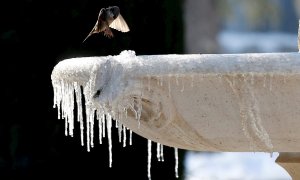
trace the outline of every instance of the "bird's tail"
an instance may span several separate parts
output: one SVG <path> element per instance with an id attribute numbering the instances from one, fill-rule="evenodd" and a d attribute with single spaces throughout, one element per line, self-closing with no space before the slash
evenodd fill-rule
<path id="1" fill-rule="evenodd" d="M 82 43 L 84 43 L 92 34 L 91 32 L 83 41 Z"/>
<path id="2" fill-rule="evenodd" d="M 99 31 L 97 27 L 97 22 L 96 25 L 94 27 L 83 41 L 82 43 L 84 43 L 92 34 L 96 33 L 100 32 Z"/>

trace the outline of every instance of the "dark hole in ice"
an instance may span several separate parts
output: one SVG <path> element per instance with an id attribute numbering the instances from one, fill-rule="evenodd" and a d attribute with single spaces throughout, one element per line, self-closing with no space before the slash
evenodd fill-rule
<path id="1" fill-rule="evenodd" d="M 100 97 L 99 96 L 101 93 L 102 89 L 98 89 L 100 90 L 97 90 L 93 97 L 94 98 Z"/>

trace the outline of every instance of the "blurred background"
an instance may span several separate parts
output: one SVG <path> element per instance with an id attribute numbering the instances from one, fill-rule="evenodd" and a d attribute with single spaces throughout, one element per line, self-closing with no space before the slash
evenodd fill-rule
<path id="1" fill-rule="evenodd" d="M 158 54 L 209 53 L 297 52 L 297 41 L 298 21 L 300 13 L 300 4 L 298 0 L 157 0 L 52 0 L 2 0 L 0 8 L 0 38 L 2 66 L 2 98 L 4 102 L 1 109 L 3 113 L 0 123 L 0 179 L 18 179 L 26 177 L 41 179 L 47 177 L 68 177 L 69 179 L 77 177 L 104 179 L 110 178 L 147 179 L 147 140 L 137 135 L 133 135 L 133 146 L 124 148 L 117 141 L 117 130 L 113 129 L 113 168 L 108 168 L 108 150 L 106 141 L 103 145 L 96 145 L 89 154 L 80 144 L 79 125 L 75 130 L 74 138 L 64 137 L 64 120 L 57 120 L 57 110 L 53 108 L 53 91 L 50 77 L 54 66 L 63 59 L 75 57 L 117 55 L 123 50 L 134 50 L 137 55 Z M 253 153 L 223 153 L 189 152 L 180 149 L 180 179 L 291 179 L 281 167 L 273 164 L 276 154 L 271 158 L 269 154 Z M 128 34 L 114 31 L 115 37 L 111 39 L 106 38 L 101 34 L 92 35 L 84 44 L 82 41 L 94 26 L 100 9 L 114 5 L 119 6 L 122 14 L 131 30 Z M 174 175 L 174 149 L 165 147 L 165 162 L 157 162 L 153 157 L 152 164 L 152 179 L 176 179 Z M 263 169 L 278 173 L 274 176 L 267 176 L 268 172 Z"/>

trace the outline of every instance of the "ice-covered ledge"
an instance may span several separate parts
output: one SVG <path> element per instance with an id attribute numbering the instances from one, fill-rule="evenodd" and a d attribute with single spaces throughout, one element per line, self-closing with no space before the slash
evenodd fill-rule
<path id="1" fill-rule="evenodd" d="M 166 145 L 189 150 L 210 151 L 233 151 L 300 152 L 300 146 L 300 53 L 240 54 L 222 54 L 168 55 L 136 56 L 133 51 L 124 51 L 120 55 L 103 57 L 88 57 L 68 59 L 60 62 L 55 67 L 51 76 L 54 88 L 55 98 L 55 104 L 62 102 L 63 116 L 67 119 L 69 130 L 66 134 L 72 134 L 73 124 L 73 109 L 72 100 L 75 94 L 67 95 L 63 93 L 72 92 L 75 88 L 76 99 L 80 99 L 79 86 L 83 86 L 87 109 L 87 118 L 97 109 L 98 115 L 107 114 L 138 134 L 153 141 Z M 92 120 L 87 120 L 94 124 Z"/>

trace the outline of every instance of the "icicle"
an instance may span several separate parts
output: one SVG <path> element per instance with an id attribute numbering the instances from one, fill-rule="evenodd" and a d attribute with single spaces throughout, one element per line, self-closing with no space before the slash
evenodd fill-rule
<path id="1" fill-rule="evenodd" d="M 118 123 L 118 135 L 119 143 L 123 142 L 122 141 L 122 125 L 119 121 L 115 120 L 116 122 L 117 125 Z"/>
<path id="2" fill-rule="evenodd" d="M 156 154 L 158 162 L 159 161 L 161 161 L 161 154 L 160 149 L 161 151 L 160 143 L 156 143 L 157 147 L 156 150 L 157 148 L 157 154 Z"/>
<path id="3" fill-rule="evenodd" d="M 194 87 L 194 75 L 191 75 L 191 87 Z"/>
<path id="4" fill-rule="evenodd" d="M 68 136 L 68 122 L 69 121 L 65 120 L 65 136 Z"/>
<path id="5" fill-rule="evenodd" d="M 171 81 L 170 83 L 171 79 L 171 76 L 169 74 L 168 79 L 168 94 L 170 98 L 171 96 L 171 86 L 170 88 Z"/>
<path id="6" fill-rule="evenodd" d="M 90 142 L 92 149 L 94 146 L 94 115 L 95 111 L 93 110 L 90 115 L 90 122 L 91 126 L 90 133 L 91 137 Z"/>
<path id="7" fill-rule="evenodd" d="M 61 101 L 55 106 L 57 107 L 58 115 L 58 119 L 62 119 L 61 114 Z"/>
<path id="8" fill-rule="evenodd" d="M 77 108 L 77 120 L 80 124 L 80 133 L 81 141 L 81 145 L 84 146 L 84 130 L 82 108 L 82 97 L 80 85 L 76 82 L 74 82 L 74 86 L 76 98 Z"/>
<path id="9" fill-rule="evenodd" d="M 150 140 L 148 140 L 148 163 L 147 168 L 148 166 L 147 170 L 148 168 L 148 179 L 151 180 L 151 160 L 152 154 L 151 150 L 152 146 L 152 141 Z"/>
<path id="10" fill-rule="evenodd" d="M 94 119 L 94 115 L 95 111 L 93 107 L 92 108 L 92 103 L 90 97 L 92 97 L 92 91 L 93 83 L 93 79 L 90 79 L 86 86 L 84 88 L 84 94 L 86 98 L 85 107 L 86 105 L 86 133 L 87 151 L 89 152 L 91 147 L 93 147 L 93 133 Z"/>
<path id="11" fill-rule="evenodd" d="M 272 86 L 273 78 L 273 74 L 270 74 L 270 79 L 269 90 L 272 91 Z"/>
<path id="12" fill-rule="evenodd" d="M 235 76 L 237 75 L 233 74 L 232 79 L 232 85 L 234 88 L 235 84 L 235 78 L 236 80 Z"/>
<path id="13" fill-rule="evenodd" d="M 150 86 L 151 86 L 150 82 L 151 78 L 149 74 L 148 76 L 148 91 L 150 91 Z"/>
<path id="14" fill-rule="evenodd" d="M 58 108 L 59 101 L 58 98 L 58 93 L 59 95 L 58 89 L 58 85 L 56 83 L 58 82 L 52 81 L 52 84 L 54 93 L 53 104 L 53 108 Z"/>
<path id="15" fill-rule="evenodd" d="M 72 86 L 73 87 L 69 87 L 69 91 L 73 92 L 71 93 L 71 97 L 69 97 L 70 99 L 70 103 L 72 103 L 71 107 L 69 108 L 71 108 L 69 114 L 70 112 L 70 115 L 68 119 L 69 127 L 69 134 L 72 138 L 73 137 L 74 123 L 74 111 L 73 113 L 74 107 L 74 87 Z"/>
<path id="16" fill-rule="evenodd" d="M 74 120 L 74 112 L 73 114 L 74 106 L 74 88 L 73 84 L 66 83 L 62 81 L 61 84 L 62 85 L 61 90 L 61 96 L 59 101 L 61 102 L 61 112 L 62 110 L 61 118 L 64 119 L 65 119 L 65 135 L 68 136 L 68 135 L 73 136 L 73 132 L 74 124 L 73 126 Z"/>
<path id="17" fill-rule="evenodd" d="M 244 83 L 244 88 L 243 86 L 242 89 L 238 89 L 242 91 L 247 95 L 243 96 L 240 96 L 239 92 L 237 90 L 232 84 L 229 80 L 228 82 L 229 84 L 232 89 L 232 90 L 237 97 L 241 98 L 241 103 L 239 103 L 240 109 L 240 115 L 242 122 L 242 129 L 245 135 L 250 141 L 250 148 L 251 148 L 258 143 L 257 139 L 261 141 L 261 143 L 265 145 L 267 149 L 272 150 L 273 146 L 268 134 L 264 128 L 261 123 L 261 119 L 256 97 L 253 90 L 253 87 L 248 84 L 249 83 Z M 252 134 L 256 134 L 253 137 Z"/>
<path id="18" fill-rule="evenodd" d="M 185 91 L 184 90 L 184 77 L 182 80 L 182 85 L 181 92 Z"/>
<path id="19" fill-rule="evenodd" d="M 156 154 L 158 162 L 159 161 L 164 161 L 163 156 L 163 145 L 159 143 L 155 143 L 157 144 L 156 150 L 157 154 Z"/>
<path id="20" fill-rule="evenodd" d="M 176 74 L 176 85 L 178 86 L 179 85 L 179 81 L 178 80 L 179 76 L 180 75 Z"/>
<path id="21" fill-rule="evenodd" d="M 132 130 L 130 130 L 129 145 L 132 145 Z"/>
<path id="22" fill-rule="evenodd" d="M 120 127 L 118 125 L 118 121 L 116 119 L 115 124 L 115 128 L 116 128 Z"/>
<path id="23" fill-rule="evenodd" d="M 100 118 L 100 114 L 97 110 L 98 127 L 99 131 L 99 144 L 102 144 L 102 115 Z"/>
<path id="24" fill-rule="evenodd" d="M 245 83 L 247 80 L 247 79 L 245 75 L 246 74 L 242 74 L 243 80 Z"/>
<path id="25" fill-rule="evenodd" d="M 109 153 L 109 167 L 112 167 L 112 140 L 111 131 L 112 123 L 112 119 L 111 115 L 108 114 L 107 117 L 107 133 L 108 137 Z"/>
<path id="26" fill-rule="evenodd" d="M 161 154 L 160 155 L 161 161 L 164 162 L 164 155 L 163 151 L 164 153 L 163 149 L 163 145 L 161 143 L 160 148 L 161 148 L 160 151 Z"/>
<path id="27" fill-rule="evenodd" d="M 174 148 L 175 160 L 175 177 L 178 178 L 179 177 L 178 174 L 178 148 Z"/>
<path id="28" fill-rule="evenodd" d="M 81 136 L 80 134 L 81 140 L 81 145 L 84 146 L 84 129 L 83 120 L 81 120 L 80 123 L 80 130 Z"/>
<path id="29" fill-rule="evenodd" d="M 94 118 L 95 114 L 95 112 L 94 109 L 90 115 L 91 117 L 90 121 L 91 125 L 91 130 L 90 128 L 91 132 L 91 140 L 90 138 L 91 142 L 91 146 L 93 149 L 94 145 L 94 120 L 95 116 Z"/>
<path id="30" fill-rule="evenodd" d="M 127 139 L 126 134 L 126 128 L 123 124 L 123 147 L 126 147 L 126 137 Z"/>
<path id="31" fill-rule="evenodd" d="M 105 120 L 106 118 L 104 113 L 102 116 L 102 129 L 103 127 L 102 133 L 104 139 L 105 137 Z"/>
<path id="32" fill-rule="evenodd" d="M 90 109 L 88 106 L 86 109 L 87 118 L 86 123 L 86 128 L 87 128 L 86 132 L 87 140 L 86 138 L 87 142 L 87 151 L 90 152 L 90 116 L 89 118 L 90 111 L 89 113 Z"/>
<path id="33" fill-rule="evenodd" d="M 252 71 L 251 74 L 251 85 L 254 85 L 254 75 Z"/>
<path id="34" fill-rule="evenodd" d="M 222 75 L 220 74 L 216 75 L 218 76 L 219 83 L 222 83 Z"/>
<path id="35" fill-rule="evenodd" d="M 162 76 L 161 75 L 160 82 L 160 86 L 163 86 L 163 82 L 164 80 Z"/>
<path id="36" fill-rule="evenodd" d="M 62 80 L 61 83 L 61 87 L 60 98 L 59 102 L 60 100 L 61 107 L 60 105 L 61 109 L 59 111 L 60 115 L 59 113 L 59 119 L 63 119 L 64 117 L 64 112 L 63 107 L 64 109 L 64 101 L 63 103 L 64 99 L 63 99 L 65 96 L 64 91 L 65 87 L 64 89 L 65 84 Z"/>

